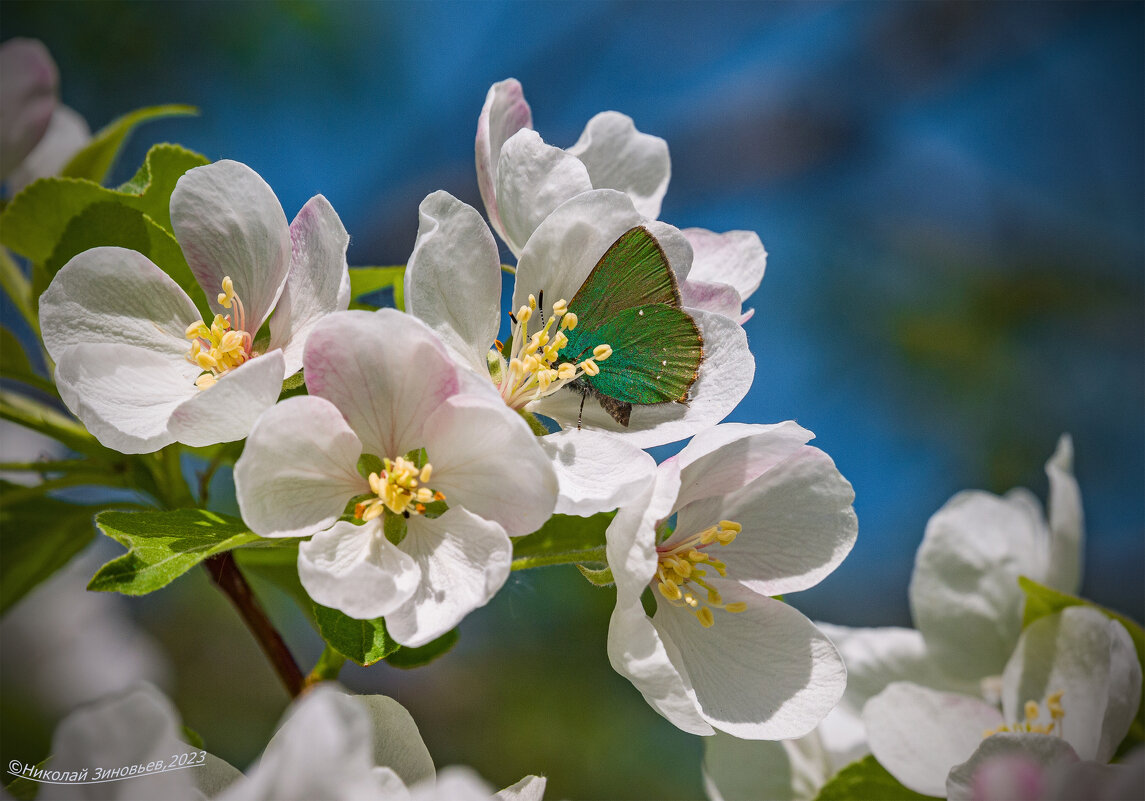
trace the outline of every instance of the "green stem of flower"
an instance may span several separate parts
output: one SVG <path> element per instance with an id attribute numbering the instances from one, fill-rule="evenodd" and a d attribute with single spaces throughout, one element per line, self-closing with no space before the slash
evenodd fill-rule
<path id="1" fill-rule="evenodd" d="M 606 556 L 605 547 L 601 546 L 595 548 L 561 553 L 543 554 L 522 557 L 515 559 L 511 562 L 511 570 L 515 571 L 556 565 L 606 562 Z"/>
<path id="2" fill-rule="evenodd" d="M 347 658 L 328 645 L 324 649 L 313 669 L 305 680 L 305 687 L 307 688 L 323 681 L 336 681 Z"/>
<path id="3" fill-rule="evenodd" d="M 9 296 L 18 311 L 38 337 L 39 333 L 39 324 L 33 306 L 33 296 L 30 279 L 26 278 L 21 270 L 6 248 L 0 248 L 0 286 Z"/>

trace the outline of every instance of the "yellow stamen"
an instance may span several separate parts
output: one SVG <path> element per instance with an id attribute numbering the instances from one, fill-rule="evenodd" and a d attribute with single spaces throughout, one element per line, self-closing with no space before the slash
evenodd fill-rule
<path id="1" fill-rule="evenodd" d="M 217 296 L 218 303 L 226 309 L 233 309 L 232 315 L 225 316 L 216 313 L 209 328 L 203 321 L 197 321 L 186 328 L 185 335 L 191 342 L 187 358 L 205 372 L 194 382 L 200 390 L 213 386 L 219 377 L 258 355 L 252 348 L 253 336 L 246 328 L 245 311 L 241 299 L 235 291 L 232 279 L 228 276 L 222 280 L 223 292 Z"/>
<path id="2" fill-rule="evenodd" d="M 377 497 L 355 505 L 355 517 L 367 521 L 377 518 L 387 509 L 396 514 L 420 514 L 426 511 L 426 504 L 445 499 L 444 494 L 421 484 L 429 480 L 433 470 L 432 465 L 428 463 L 420 467 L 403 457 L 399 457 L 395 460 L 384 458 L 382 472 L 371 472 L 367 480 L 371 491 Z"/>
<path id="3" fill-rule="evenodd" d="M 1065 692 L 1060 690 L 1049 695 L 1046 699 L 1046 704 L 1051 720 L 1047 723 L 1037 723 L 1040 716 L 1040 706 L 1035 700 L 1028 700 L 1024 705 L 1023 711 L 1025 720 L 1011 724 L 1002 724 L 983 733 L 983 738 L 1005 732 L 1020 732 L 1046 734 L 1056 733 L 1058 737 L 1062 735 L 1062 723 L 1065 713 L 1061 700 Z"/>
<path id="4" fill-rule="evenodd" d="M 725 521 L 685 538 L 670 546 L 657 546 L 658 564 L 653 583 L 662 597 L 671 605 L 690 608 L 705 629 L 715 624 L 713 609 L 721 609 L 730 613 L 739 613 L 747 610 L 747 603 L 740 601 L 725 604 L 722 594 L 706 580 L 709 567 L 723 577 L 726 573 L 726 565 L 703 550 L 713 544 L 726 545 L 733 541 L 743 528 L 735 521 Z M 693 587 L 704 590 L 702 596 L 692 591 Z"/>

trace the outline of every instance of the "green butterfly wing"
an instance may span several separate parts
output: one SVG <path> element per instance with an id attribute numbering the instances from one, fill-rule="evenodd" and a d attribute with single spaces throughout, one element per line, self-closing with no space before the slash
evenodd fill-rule
<path id="1" fill-rule="evenodd" d="M 675 276 L 659 243 L 645 227 L 637 226 L 624 233 L 606 251 L 569 303 L 569 308 L 583 321 L 592 326 L 602 325 L 618 313 L 636 306 L 658 303 L 680 307 L 681 301 Z"/>

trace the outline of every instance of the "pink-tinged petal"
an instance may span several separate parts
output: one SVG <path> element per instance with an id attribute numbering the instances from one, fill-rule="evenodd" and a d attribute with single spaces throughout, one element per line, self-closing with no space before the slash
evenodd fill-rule
<path id="1" fill-rule="evenodd" d="M 541 437 L 539 441 L 552 462 L 559 484 L 559 496 L 554 513 L 588 517 L 597 513 L 617 509 L 636 493 L 643 484 L 651 480 L 656 468 L 655 462 L 649 454 L 607 433 L 584 430 L 569 429 Z"/>
<path id="2" fill-rule="evenodd" d="M 117 344 L 94 344 L 68 347 L 59 356 L 55 376 L 62 400 L 96 438 L 105 446 L 123 453 L 150 453 L 174 442 L 176 437 L 167 429 L 170 416 L 178 406 L 199 391 L 192 382 L 201 370 L 185 360 L 134 346 Z"/>
<path id="3" fill-rule="evenodd" d="M 565 428 L 575 428 L 579 418 L 583 427 L 611 431 L 624 437 L 628 443 L 641 448 L 647 448 L 684 439 L 717 423 L 729 414 L 747 393 L 754 379 L 755 363 L 742 328 L 734 320 L 709 312 L 688 310 L 699 326 L 704 344 L 704 357 L 687 403 L 668 403 L 633 406 L 628 428 L 622 427 L 608 415 L 594 398 L 587 398 L 581 415 L 581 395 L 573 391 L 561 391 L 530 404 L 528 409 L 552 418 Z"/>
<path id="4" fill-rule="evenodd" d="M 1055 736 L 1027 733 L 1001 733 L 984 739 L 967 761 L 953 767 L 946 780 L 945 793 L 949 801 L 1048 801 L 1051 779 L 1049 774 L 1051 766 L 1066 766 L 1078 763 L 1078 756 L 1067 742 Z"/>
<path id="5" fill-rule="evenodd" d="M 309 393 L 329 400 L 338 408 L 362 442 L 364 452 L 383 458 L 395 458 L 424 445 L 423 425 L 429 414 L 459 389 L 458 369 L 441 343 L 426 325 L 413 316 L 389 308 L 377 312 L 349 311 L 326 316 L 311 332 L 304 353 L 305 375 Z"/>
<path id="6" fill-rule="evenodd" d="M 664 639 L 645 614 L 638 596 L 622 597 L 618 592 L 618 601 L 610 620 L 607 649 L 611 666 L 620 674 L 629 679 L 651 707 L 683 731 L 698 735 L 710 735 L 715 731 L 700 713 L 693 688 L 687 676 L 679 670 L 680 657 L 673 643 Z"/>
<path id="7" fill-rule="evenodd" d="M 758 235 L 752 231 L 734 231 L 718 233 L 698 228 L 683 229 L 684 235 L 692 245 L 694 254 L 692 270 L 689 276 L 691 280 L 729 285 L 735 288 L 741 300 L 745 301 L 758 289 L 765 271 L 767 255 Z"/>
<path id="8" fill-rule="evenodd" d="M 613 111 L 598 113 L 589 121 L 579 140 L 568 152 L 578 157 L 586 166 L 594 189 L 608 188 L 620 190 L 629 195 L 639 213 L 653 220 L 659 216 L 662 200 L 666 192 L 671 172 L 668 144 L 659 137 L 639 132 L 629 116 Z"/>
<path id="9" fill-rule="evenodd" d="M 191 269 L 216 314 L 231 314 L 216 301 L 224 278 L 229 276 L 245 308 L 246 323 L 244 329 L 253 335 L 257 332 L 277 302 L 287 279 L 291 264 L 291 236 L 285 215 L 273 191 L 260 176 L 244 164 L 225 160 L 191 169 L 179 179 L 171 197 L 171 218 L 176 237 Z"/>
<path id="10" fill-rule="evenodd" d="M 363 525 L 340 521 L 299 544 L 298 569 L 300 582 L 314 601 L 357 619 L 371 619 L 388 615 L 410 598 L 421 579 L 421 571 L 415 560 L 386 540 L 380 518 Z"/>
<path id="11" fill-rule="evenodd" d="M 906 682 L 896 682 L 866 703 L 863 713 L 871 751 L 882 766 L 908 788 L 924 795 L 944 797 L 947 776 L 951 768 L 968 760 L 982 742 L 984 733 L 1002 724 L 1004 720 L 998 710 L 978 698 L 938 691 Z"/>
<path id="12" fill-rule="evenodd" d="M 16 38 L 6 41 L 0 48 L 0 179 L 4 179 L 23 161 L 45 134 L 57 104 L 58 70 L 44 43 L 34 39 Z"/>
<path id="13" fill-rule="evenodd" d="M 139 347 L 177 359 L 185 358 L 191 346 L 185 335 L 187 326 L 202 319 L 193 302 L 171 278 L 141 253 L 118 247 L 100 247 L 81 252 L 66 263 L 40 298 L 40 319 L 43 338 L 50 355 L 58 362 L 64 349 L 81 344 L 121 344 Z"/>
<path id="14" fill-rule="evenodd" d="M 443 191 L 437 191 L 423 200 L 419 210 L 420 223 L 417 239 L 405 273 L 405 310 L 425 322 L 458 357 L 461 361 L 482 375 L 488 375 L 487 355 L 497 336 L 500 324 L 501 278 L 500 256 L 492 234 L 476 210 Z"/>
<path id="15" fill-rule="evenodd" d="M 336 212 L 325 197 L 316 194 L 303 206 L 289 228 L 292 250 L 289 275 L 270 322 L 270 344 L 267 350 L 282 349 L 285 358 L 287 376 L 301 370 L 303 349 L 307 336 L 319 319 L 333 312 L 346 310 L 349 298 L 347 293 L 339 292 L 349 280 L 346 252 L 349 236 Z"/>
<path id="16" fill-rule="evenodd" d="M 1060 438 L 1055 452 L 1045 467 L 1050 484 L 1048 509 L 1050 540 L 1050 552 L 1046 583 L 1050 587 L 1069 594 L 1076 594 L 1081 588 L 1082 561 L 1084 548 L 1084 519 L 1080 490 L 1073 472 L 1073 446 L 1071 437 L 1064 433 Z"/>
<path id="17" fill-rule="evenodd" d="M 740 523 L 743 529 L 729 545 L 709 547 L 709 552 L 727 565 L 727 579 L 712 578 L 722 589 L 725 582 L 740 582 L 762 595 L 779 595 L 812 587 L 837 567 L 854 546 L 859 526 L 853 509 L 854 493 L 850 483 L 841 475 L 830 458 L 819 449 L 804 445 L 799 451 L 743 488 L 722 497 L 714 496 L 691 504 L 679 510 L 676 533 L 665 544 L 669 544 L 728 519 Z"/>
<path id="18" fill-rule="evenodd" d="M 341 516 L 350 498 L 369 491 L 367 482 L 357 471 L 356 466 L 362 451 L 361 443 L 335 406 L 320 397 L 306 396 L 287 399 L 267 410 L 251 429 L 241 456 L 235 464 L 234 479 L 237 498 L 243 519 L 254 532 L 264 537 L 305 536 L 328 527 Z"/>
<path id="19" fill-rule="evenodd" d="M 644 222 L 625 194 L 612 190 L 599 190 L 582 194 L 563 204 L 539 225 L 520 256 L 515 279 L 513 302 L 514 309 L 526 304 L 530 294 L 537 295 L 543 290 L 545 299 L 544 311 L 546 319 L 552 314 L 552 303 L 559 299 L 571 301 L 604 253 L 624 232 Z"/>
<path id="20" fill-rule="evenodd" d="M 676 277 L 678 284 L 682 285 L 689 278 L 691 270 L 693 257 L 692 246 L 680 229 L 667 223 L 655 220 L 644 220 L 643 226 L 655 237 L 663 250 Z M 685 308 L 689 304 L 684 303 Z"/>
<path id="21" fill-rule="evenodd" d="M 767 425 L 734 423 L 720 424 L 704 430 L 694 436 L 675 458 L 680 464 L 682 485 L 677 503 L 680 508 L 694 501 L 740 489 L 799 451 L 815 435 L 792 421 Z"/>
<path id="22" fill-rule="evenodd" d="M 738 293 L 732 286 L 725 284 L 704 282 L 690 278 L 681 284 L 680 288 L 683 305 L 687 307 L 713 312 L 739 321 L 743 313 L 741 301 Z"/>
<path id="23" fill-rule="evenodd" d="M 555 209 L 566 201 L 593 188 L 584 164 L 578 159 L 561 149 L 545 144 L 534 130 L 521 130 L 509 139 L 502 148 L 497 170 L 496 186 L 498 207 L 506 244 L 514 254 L 520 256 L 527 242 L 540 223 Z"/>
<path id="24" fill-rule="evenodd" d="M 216 383 L 206 390 L 199 390 L 172 412 L 168 427 L 176 441 L 195 447 L 239 440 L 246 437 L 259 416 L 273 405 L 281 392 L 285 366 L 281 351 L 274 351 L 255 358 L 220 376 Z"/>
<path id="25" fill-rule="evenodd" d="M 652 621 L 664 639 L 672 641 L 679 650 L 682 670 L 690 677 L 703 718 L 715 728 L 745 739 L 785 739 L 802 736 L 812 730 L 840 700 L 846 684 L 846 669 L 832 642 L 798 611 L 782 602 L 755 594 L 743 588 L 729 587 L 723 601 L 747 603 L 747 610 L 735 614 L 714 609 L 715 624 L 705 629 L 690 610 L 661 603 Z"/>
<path id="26" fill-rule="evenodd" d="M 444 401 L 426 420 L 422 444 L 434 469 L 429 485 L 445 495 L 447 504 L 462 507 L 479 516 L 499 523 L 510 536 L 522 536 L 538 529 L 551 516 L 557 497 L 557 479 L 551 463 L 535 436 L 522 418 L 497 399 L 458 395 Z"/>
<path id="27" fill-rule="evenodd" d="M 1081 759 L 1108 762 L 1131 726 L 1140 702 L 1142 671 L 1132 641 L 1125 627 L 1093 608 L 1076 606 L 1039 619 L 1025 628 L 1003 674 L 1002 707 L 1008 721 L 1024 719 L 1023 707 L 1030 699 L 1042 705 L 1043 722 L 1049 722 L 1044 702 L 1051 693 L 1062 692 L 1061 701 L 1065 714 L 1061 724 L 1061 736 L 1072 745 Z"/>
<path id="28" fill-rule="evenodd" d="M 655 549 L 656 526 L 669 515 L 680 487 L 679 465 L 673 460 L 669 460 L 658 467 L 652 479 L 640 483 L 620 507 L 606 532 L 606 555 L 616 583 L 618 602 L 638 601 L 641 594 L 655 575 L 658 558 Z"/>
<path id="29" fill-rule="evenodd" d="M 420 567 L 421 579 L 413 596 L 398 609 L 386 616 L 387 630 L 397 642 L 410 647 L 424 645 L 452 629 L 470 612 L 486 604 L 508 579 L 512 554 L 512 544 L 502 526 L 477 516 L 462 508 L 453 507 L 440 517 L 433 519 L 417 516 L 410 518 L 406 537 L 399 546 Z"/>
<path id="30" fill-rule="evenodd" d="M 476 166 L 480 192 L 492 227 L 502 239 L 506 238 L 499 211 L 496 193 L 498 165 L 503 144 L 520 130 L 532 128 L 531 110 L 524 98 L 522 87 L 516 79 L 510 78 L 494 84 L 489 90 L 478 121 L 475 148 Z"/>
<path id="31" fill-rule="evenodd" d="M 57 105 L 52 115 L 48 128 L 36 146 L 12 172 L 7 180 L 9 194 L 14 195 L 34 181 L 40 178 L 58 175 L 70 161 L 91 139 L 90 129 L 85 119 L 77 112 L 67 106 Z"/>

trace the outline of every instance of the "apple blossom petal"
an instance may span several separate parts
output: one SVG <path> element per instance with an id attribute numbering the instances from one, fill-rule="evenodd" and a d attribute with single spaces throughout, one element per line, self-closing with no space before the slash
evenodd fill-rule
<path id="1" fill-rule="evenodd" d="M 655 220 L 644 220 L 643 225 L 657 240 L 665 254 L 678 283 L 682 284 L 689 278 L 692 265 L 693 253 L 691 245 L 680 229 L 667 223 Z"/>
<path id="2" fill-rule="evenodd" d="M 288 398 L 267 410 L 252 427 L 242 454 L 235 465 L 234 478 L 236 494 L 243 519 L 252 531 L 264 537 L 306 536 L 329 526 L 339 518 L 351 498 L 369 491 L 368 483 L 357 471 L 356 466 L 362 450 L 360 441 L 334 405 L 314 395 Z"/>
<path id="3" fill-rule="evenodd" d="M 680 472 L 678 463 L 670 459 L 659 466 L 651 479 L 640 483 L 621 506 L 606 532 L 606 555 L 616 583 L 619 605 L 622 600 L 636 602 L 655 574 L 658 558 L 655 549 L 656 527 L 660 521 L 668 517 L 680 487 Z"/>
<path id="4" fill-rule="evenodd" d="M 750 389 L 754 376 L 755 363 L 742 328 L 730 319 L 710 312 L 688 310 L 696 321 L 704 341 L 704 357 L 687 403 L 665 403 L 633 406 L 628 428 L 621 426 L 606 413 L 595 399 L 587 398 L 581 415 L 581 395 L 573 391 L 558 392 L 530 404 L 528 409 L 551 418 L 566 428 L 575 428 L 580 418 L 582 426 L 610 431 L 624 437 L 627 442 L 638 447 L 647 448 L 684 439 L 720 421 L 730 413 Z"/>
<path id="5" fill-rule="evenodd" d="M 1002 715 L 995 708 L 976 698 L 958 694 L 941 692 L 907 682 L 895 682 L 866 703 L 863 712 L 871 751 L 882 766 L 908 788 L 925 795 L 941 796 L 945 794 L 947 776 L 951 768 L 968 760 L 982 742 L 984 732 L 1003 724 Z"/>
<path id="6" fill-rule="evenodd" d="M 1023 705 L 1030 699 L 1040 704 L 1052 693 L 1062 691 L 1061 701 L 1065 714 L 1061 724 L 1063 738 L 1072 745 L 1081 759 L 1109 762 L 1136 715 L 1140 699 L 1142 674 L 1132 641 L 1123 625 L 1092 608 L 1075 606 L 1037 620 L 1025 629 L 1003 674 L 1003 712 L 1008 721 L 1021 718 Z"/>
<path id="7" fill-rule="evenodd" d="M 452 629 L 470 612 L 486 604 L 508 579 L 513 546 L 502 526 L 456 506 L 434 520 L 419 515 L 409 518 L 407 534 L 399 546 L 420 568 L 422 578 L 411 599 L 386 617 L 387 631 L 397 642 L 410 647 L 424 645 Z"/>
<path id="8" fill-rule="evenodd" d="M 285 364 L 282 352 L 277 350 L 247 361 L 238 367 L 221 375 L 211 387 L 197 392 L 173 411 L 168 426 L 176 441 L 195 447 L 239 440 L 247 435 L 260 414 L 273 406 L 280 394 L 285 373 Z"/>
<path id="9" fill-rule="evenodd" d="M 1050 485 L 1048 507 L 1050 539 L 1050 552 L 1046 580 L 1047 586 L 1068 594 L 1076 594 L 1081 586 L 1084 528 L 1084 519 L 1080 490 L 1073 473 L 1073 446 L 1071 437 L 1065 433 L 1059 440 L 1056 450 L 1045 466 Z"/>
<path id="10" fill-rule="evenodd" d="M 245 306 L 247 331 L 255 335 L 281 296 L 291 265 L 291 235 L 284 212 L 274 192 L 261 177 L 246 165 L 230 160 L 221 161 L 191 169 L 180 178 L 171 196 L 170 204 L 172 225 L 187 262 L 215 312 L 226 315 L 230 313 L 216 301 L 224 276 L 232 278 L 235 291 Z"/>
<path id="11" fill-rule="evenodd" d="M 815 435 L 791 420 L 782 423 L 766 425 L 735 423 L 722 423 L 697 433 L 675 458 L 681 465 L 681 488 L 677 503 L 677 509 L 697 500 L 741 489 L 794 454 Z"/>
<path id="12" fill-rule="evenodd" d="M 741 301 L 745 301 L 758 289 L 765 271 L 767 254 L 758 235 L 753 231 L 740 230 L 718 233 L 699 228 L 683 229 L 683 234 L 692 245 L 694 256 L 689 280 L 723 284 L 734 287 Z"/>
<path id="13" fill-rule="evenodd" d="M 950 674 L 970 680 L 1000 673 L 1020 634 L 1023 593 L 1016 580 L 1022 574 L 1040 581 L 1044 567 L 1045 523 L 1017 496 L 1002 498 L 980 491 L 962 491 L 953 497 L 929 519 L 916 559 L 909 589 L 912 616 L 932 652 Z"/>
<path id="14" fill-rule="evenodd" d="M 117 247 L 98 247 L 77 254 L 58 272 L 40 299 L 40 324 L 45 345 L 54 360 L 59 361 L 64 348 L 84 344 L 114 343 L 140 347 L 184 361 L 191 347 L 185 335 L 187 326 L 202 319 L 193 302 L 170 277 L 146 257 L 135 251 Z M 194 376 L 202 371 L 196 368 Z"/>
<path id="15" fill-rule="evenodd" d="M 289 227 L 292 250 L 288 277 L 270 322 L 270 344 L 267 350 L 282 349 L 286 362 L 286 374 L 291 375 L 301 369 L 303 349 L 307 336 L 318 320 L 335 311 L 347 309 L 349 296 L 341 291 L 349 281 L 346 251 L 350 239 L 338 215 L 324 195 L 315 195 L 303 206 Z"/>
<path id="16" fill-rule="evenodd" d="M 65 404 L 103 445 L 123 453 L 150 453 L 174 442 L 176 437 L 168 430 L 168 421 L 178 406 L 199 391 L 192 382 L 201 370 L 185 360 L 142 348 L 124 344 L 93 344 L 68 347 L 59 355 L 55 376 L 60 395 Z"/>
<path id="17" fill-rule="evenodd" d="M 528 303 L 528 296 L 544 291 L 545 301 L 543 308 L 546 320 L 552 315 L 552 304 L 559 299 L 571 301 L 607 249 L 624 233 L 645 221 L 636 211 L 627 195 L 614 190 L 595 190 L 583 193 L 562 204 L 538 225 L 519 256 L 514 286 L 513 303 L 514 310 Z"/>
<path id="18" fill-rule="evenodd" d="M 742 304 L 738 294 L 734 288 L 727 284 L 699 281 L 690 278 L 679 286 L 683 305 L 687 307 L 717 313 L 738 321 L 742 315 Z"/>
<path id="19" fill-rule="evenodd" d="M 38 39 L 13 38 L 0 45 L 0 142 L 0 180 L 5 179 L 23 161 L 45 134 L 57 104 L 58 70 L 47 48 Z"/>
<path id="20" fill-rule="evenodd" d="M 802 738 L 778 741 L 749 741 L 718 732 L 713 737 L 704 739 L 703 781 L 709 801 L 757 801 L 762 798 L 774 801 L 811 801 L 834 771 L 816 731 Z"/>
<path id="21" fill-rule="evenodd" d="M 14 195 L 37 179 L 60 174 L 71 160 L 91 139 L 90 129 L 85 119 L 78 112 L 64 105 L 57 105 L 46 131 L 35 147 L 11 173 L 7 180 L 9 194 Z"/>
<path id="22" fill-rule="evenodd" d="M 539 442 L 550 459 L 558 479 L 559 495 L 554 513 L 587 517 L 600 512 L 617 509 L 645 483 L 651 481 L 657 465 L 650 455 L 610 434 L 588 430 L 567 429 L 539 438 Z"/>
<path id="23" fill-rule="evenodd" d="M 502 239 L 506 238 L 498 207 L 496 192 L 498 164 L 503 144 L 519 130 L 532 128 L 531 110 L 524 97 L 521 85 L 516 79 L 510 78 L 494 84 L 489 90 L 478 121 L 475 148 L 476 165 L 480 192 L 491 225 Z"/>
<path id="24" fill-rule="evenodd" d="M 308 392 L 333 402 L 361 440 L 364 452 L 383 458 L 395 458 L 424 445 L 423 425 L 427 415 L 459 389 L 458 370 L 443 345 L 426 325 L 414 317 L 392 309 L 382 309 L 376 312 L 350 311 L 328 315 L 310 333 L 303 357 Z"/>
<path id="25" fill-rule="evenodd" d="M 730 586 L 722 591 L 725 603 L 746 602 L 746 610 L 735 614 L 716 609 L 714 626 L 704 628 L 690 610 L 660 603 L 652 622 L 662 636 L 679 648 L 680 664 L 693 685 L 703 718 L 714 727 L 743 739 L 784 739 L 803 736 L 813 729 L 839 701 L 846 686 L 846 670 L 836 648 L 814 624 L 794 608 L 740 587 Z"/>
<path id="26" fill-rule="evenodd" d="M 152 685 L 142 682 L 122 692 L 77 709 L 60 724 L 53 738 L 50 767 L 53 772 L 76 773 L 102 765 L 106 771 L 113 766 L 127 766 L 167 760 L 173 755 L 192 750 L 179 738 L 180 724 L 178 714 L 169 701 Z M 106 784 L 43 783 L 37 797 L 49 801 L 80 798 L 151 799 L 196 799 L 201 797 L 195 789 L 190 771 L 169 771 L 138 776 L 115 786 L 110 795 Z"/>
<path id="27" fill-rule="evenodd" d="M 371 619 L 388 615 L 408 600 L 417 588 L 423 574 L 419 565 L 402 550 L 390 543 L 384 535 L 381 518 L 359 525 L 342 520 L 299 545 L 298 570 L 300 582 L 314 601 L 358 619 Z"/>
<path id="28" fill-rule="evenodd" d="M 417 239 L 405 273 L 405 309 L 425 322 L 464 363 L 480 374 L 488 375 L 487 355 L 497 336 L 500 324 L 501 278 L 500 255 L 492 234 L 476 210 L 442 190 L 428 196 L 419 207 L 420 224 Z"/>
<path id="29" fill-rule="evenodd" d="M 457 395 L 444 401 L 426 419 L 422 444 L 433 467 L 430 487 L 445 494 L 446 504 L 462 507 L 481 517 L 499 523 L 509 536 L 522 536 L 538 529 L 551 515 L 556 501 L 558 486 L 553 466 L 526 422 L 498 399 L 488 399 L 467 395 Z"/>
<path id="30" fill-rule="evenodd" d="M 698 735 L 710 735 L 715 731 L 700 713 L 690 681 L 679 669 L 680 659 L 674 644 L 664 638 L 645 614 L 638 595 L 623 595 L 618 591 L 617 604 L 610 619 L 607 649 L 610 662 L 615 671 L 629 679 L 651 707 L 683 731 Z"/>
<path id="31" fill-rule="evenodd" d="M 1078 755 L 1067 742 L 1055 736 L 1040 734 L 1006 732 L 985 738 L 967 761 L 954 766 L 948 775 L 945 785 L 946 796 L 952 801 L 1010 801 L 1023 798 L 1040 799 L 1046 797 L 1047 783 L 1046 769 L 1051 766 L 1078 762 Z"/>
<path id="32" fill-rule="evenodd" d="M 507 140 L 502 148 L 497 167 L 496 187 L 498 210 L 504 231 L 506 243 L 514 254 L 519 256 L 531 236 L 541 222 L 559 206 L 571 198 L 593 189 L 586 167 L 579 159 L 563 150 L 544 143 L 535 131 L 523 128 Z"/>
<path id="33" fill-rule="evenodd" d="M 366 710 L 372 734 L 372 764 L 389 768 L 407 785 L 426 780 L 432 780 L 435 774 L 434 764 L 415 721 L 407 710 L 395 700 L 383 695 L 356 695 L 350 697 Z"/>
<path id="34" fill-rule="evenodd" d="M 586 166 L 593 188 L 617 189 L 628 194 L 639 213 L 650 219 L 658 218 L 671 173 L 670 159 L 667 142 L 659 137 L 638 132 L 631 117 L 615 111 L 606 111 L 596 115 L 589 121 L 579 139 L 567 152 L 578 157 Z"/>
<path id="35" fill-rule="evenodd" d="M 722 497 L 714 496 L 679 509 L 676 532 L 664 545 L 670 545 L 725 520 L 733 520 L 744 527 L 732 543 L 716 547 L 711 553 L 727 565 L 727 578 L 714 577 L 712 582 L 726 583 L 739 582 L 762 595 L 780 595 L 814 586 L 837 567 L 854 546 L 859 525 L 853 509 L 854 493 L 850 483 L 840 474 L 830 457 L 816 448 L 805 446 L 747 486 Z"/>
<path id="36" fill-rule="evenodd" d="M 493 795 L 494 801 L 541 801 L 547 784 L 546 777 L 533 775 L 529 775 Z"/>

